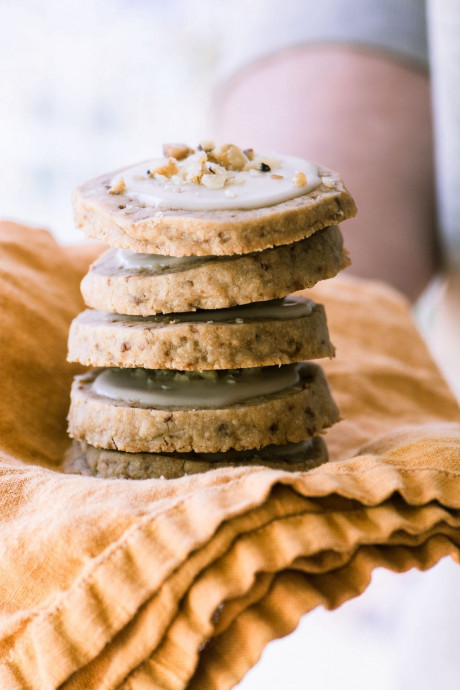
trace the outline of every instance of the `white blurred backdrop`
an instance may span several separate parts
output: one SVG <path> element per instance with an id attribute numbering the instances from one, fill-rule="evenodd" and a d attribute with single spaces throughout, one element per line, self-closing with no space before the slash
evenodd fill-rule
<path id="1" fill-rule="evenodd" d="M 248 3 L 238 0 L 224 6 L 225 21 L 221 21 L 221 4 L 208 0 L 25 0 L 17 3 L 0 0 L 0 216 L 49 227 L 61 241 L 78 241 L 78 234 L 73 230 L 70 203 L 71 191 L 77 183 L 103 172 L 157 154 L 163 141 L 180 139 L 193 142 L 209 136 L 208 111 L 222 50 L 232 27 L 243 21 Z M 261 2 L 251 2 L 253 12 Z"/>

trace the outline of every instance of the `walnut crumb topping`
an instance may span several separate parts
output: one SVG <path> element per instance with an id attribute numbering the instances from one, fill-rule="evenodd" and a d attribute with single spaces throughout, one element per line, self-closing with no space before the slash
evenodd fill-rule
<path id="1" fill-rule="evenodd" d="M 296 172 L 293 179 L 293 183 L 298 186 L 303 186 L 307 184 L 307 179 L 305 175 L 306 174 L 301 171 L 296 171 Z"/>
<path id="2" fill-rule="evenodd" d="M 336 182 L 336 181 L 333 177 L 327 176 L 325 176 L 321 178 L 322 185 L 323 183 L 326 187 L 331 188 L 335 186 Z"/>
<path id="3" fill-rule="evenodd" d="M 156 168 L 152 170 L 147 170 L 147 174 L 150 178 L 156 175 L 161 175 L 169 178 L 178 173 L 179 169 L 176 158 L 170 157 L 167 163 Z"/>
<path id="4" fill-rule="evenodd" d="M 163 153 L 168 161 L 155 168 L 146 171 L 146 178 L 167 178 L 167 185 L 174 185 L 178 191 L 184 191 L 182 187 L 188 185 L 202 185 L 210 189 L 220 189 L 245 183 L 245 178 L 237 173 L 244 172 L 254 175 L 270 173 L 281 167 L 280 161 L 274 157 L 256 156 L 252 147 L 244 150 L 233 144 L 228 143 L 218 148 L 212 140 L 202 140 L 195 150 L 185 144 L 173 143 L 167 143 L 163 145 Z M 275 174 L 269 175 L 274 179 L 284 180 L 284 176 Z M 236 193 L 232 192 L 227 196 L 232 196 Z"/>
<path id="5" fill-rule="evenodd" d="M 225 186 L 227 175 L 225 174 L 214 173 L 210 174 L 203 174 L 201 178 L 201 184 L 205 186 L 209 189 L 221 189 Z"/>
<path id="6" fill-rule="evenodd" d="M 190 154 L 194 153 L 193 149 L 185 144 L 177 143 L 165 143 L 162 148 L 163 154 L 166 158 L 173 158 L 178 161 L 187 158 Z"/>
<path id="7" fill-rule="evenodd" d="M 243 170 L 247 163 L 248 159 L 242 150 L 237 146 L 230 144 L 226 144 L 220 148 L 220 150 L 213 149 L 213 151 L 209 153 L 208 157 L 211 162 L 215 162 L 221 165 L 228 170 L 237 171 Z"/>
<path id="8" fill-rule="evenodd" d="M 214 150 L 215 146 L 215 145 L 214 141 L 210 140 L 203 140 L 201 141 L 200 141 L 198 146 L 198 150 L 204 151 L 208 153 Z"/>
<path id="9" fill-rule="evenodd" d="M 108 193 L 116 195 L 121 194 L 126 190 L 126 185 L 123 177 L 120 175 L 114 179 L 108 189 Z"/>

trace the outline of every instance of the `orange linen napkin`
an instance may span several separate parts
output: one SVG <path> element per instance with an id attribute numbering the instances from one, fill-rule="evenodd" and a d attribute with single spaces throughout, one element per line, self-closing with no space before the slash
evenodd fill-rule
<path id="1" fill-rule="evenodd" d="M 0 548 L 0 687 L 5 689 L 98 688 L 230 689 L 258 659 L 266 642 L 294 630 L 301 616 L 320 604 L 330 609 L 359 594 L 368 586 L 372 570 L 379 565 L 400 573 L 412 567 L 427 569 L 445 555 L 460 559 L 460 412 L 411 322 L 408 306 L 401 297 L 381 285 L 351 280 L 329 280 L 315 288 L 313 297 L 325 303 L 338 358 L 324 363 L 344 420 L 326 434 L 333 462 L 308 473 L 288 473 L 261 468 L 224 469 L 174 480 L 124 481 L 64 475 L 58 469 L 66 444 L 66 415 L 71 378 L 77 368 L 65 363 L 67 329 L 71 318 L 83 307 L 77 286 L 97 248 L 93 245 L 77 249 L 59 247 L 46 232 L 4 222 L 0 227 L 1 386 L 0 409 Z"/>

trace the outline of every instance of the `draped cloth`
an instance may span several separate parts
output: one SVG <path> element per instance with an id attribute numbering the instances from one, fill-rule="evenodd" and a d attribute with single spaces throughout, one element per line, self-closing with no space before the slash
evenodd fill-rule
<path id="1" fill-rule="evenodd" d="M 71 378 L 82 368 L 65 362 L 68 323 L 83 308 L 78 283 L 101 246 L 59 247 L 47 232 L 7 222 L 0 224 L 0 550 L 0 687 L 9 689 L 94 688 L 222 690 L 233 687 L 256 662 L 268 641 L 293 631 L 302 616 L 320 604 L 331 610 L 364 591 L 376 566 L 399 572 L 415 567 L 424 571 L 445 556 L 460 559 L 460 411 L 412 322 L 408 303 L 386 285 L 342 277 L 318 284 L 308 295 L 324 304 L 337 357 L 322 362 L 343 419 L 325 434 L 331 461 L 307 473 L 292 473 L 257 467 L 227 468 L 173 480 L 110 480 L 61 473 L 61 462 L 68 443 L 66 424 Z"/>

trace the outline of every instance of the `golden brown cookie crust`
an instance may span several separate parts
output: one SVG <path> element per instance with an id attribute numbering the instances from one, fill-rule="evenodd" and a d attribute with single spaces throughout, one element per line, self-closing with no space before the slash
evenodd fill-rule
<path id="1" fill-rule="evenodd" d="M 279 298 L 298 290 L 311 287 L 319 281 L 333 277 L 351 263 L 343 247 L 343 239 L 338 226 L 330 226 L 301 241 L 261 252 L 203 264 L 187 270 L 160 274 L 147 271 L 134 271 L 120 269 L 116 250 L 107 250 L 92 266 L 80 285 L 86 305 L 95 309 L 122 314 L 147 316 L 159 313 L 184 312 L 199 309 L 220 309 L 248 303 Z"/>
<path id="2" fill-rule="evenodd" d="M 73 321 L 70 330 L 68 345 L 68 361 L 94 367 L 139 367 L 151 369 L 205 370 L 255 367 L 286 364 L 311 359 L 334 356 L 334 349 L 329 339 L 324 306 L 315 303 L 310 314 L 298 318 L 278 320 L 247 320 L 243 323 L 229 322 L 186 322 L 166 323 L 147 321 L 140 317 L 135 320 L 110 320 L 110 315 L 97 310 L 86 310 Z"/>
<path id="3" fill-rule="evenodd" d="M 342 222 L 356 214 L 356 207 L 338 174 L 320 167 L 319 174 L 333 181 L 333 187 L 322 184 L 309 193 L 285 202 L 252 210 L 204 211 L 162 210 L 143 204 L 133 197 L 125 194 L 109 194 L 108 189 L 114 176 L 123 172 L 123 168 L 104 175 L 80 185 L 73 194 L 73 205 L 76 226 L 84 231 L 87 236 L 101 240 L 114 247 L 128 248 L 134 251 L 172 256 L 244 254 L 298 241 L 310 236 L 319 229 Z"/>
<path id="4" fill-rule="evenodd" d="M 259 466 L 294 472 L 311 470 L 327 462 L 328 456 L 326 445 L 322 437 L 314 437 L 297 460 L 284 460 L 280 457 L 270 459 L 270 455 L 256 452 L 230 452 L 221 455 L 221 459 L 206 459 L 205 455 L 190 454 L 173 454 L 132 453 L 96 448 L 85 443 L 74 441 L 67 455 L 63 468 L 65 472 L 89 475 L 104 478 L 145 479 L 154 478 L 171 479 L 226 467 Z"/>
<path id="5" fill-rule="evenodd" d="M 332 398 L 322 369 L 315 364 L 306 363 L 302 365 L 301 381 L 296 387 L 286 389 L 273 396 L 262 396 L 246 402 L 219 409 L 163 409 L 132 405 L 94 394 L 90 388 L 97 372 L 90 372 L 75 379 L 72 387 L 69 417 L 69 433 L 72 438 L 86 442 L 96 447 L 131 452 L 219 452 L 231 449 L 244 450 L 269 445 L 303 441 L 317 435 L 338 420 L 338 410 Z"/>

